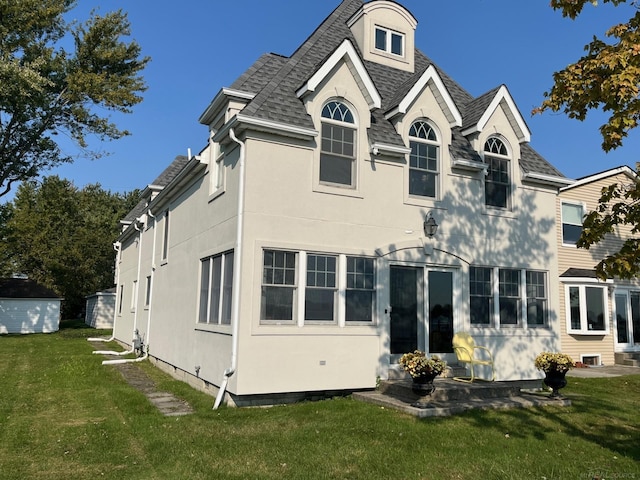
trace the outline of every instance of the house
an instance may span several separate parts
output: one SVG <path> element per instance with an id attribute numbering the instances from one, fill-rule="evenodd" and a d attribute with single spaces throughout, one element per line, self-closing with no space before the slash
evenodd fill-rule
<path id="1" fill-rule="evenodd" d="M 139 205 L 125 219 L 125 229 L 118 240 L 116 337 L 127 344 L 141 343 L 152 360 L 175 376 L 216 395 L 216 404 L 250 405 L 291 400 L 316 393 L 375 388 L 377 381 L 400 373 L 398 358 L 404 353 L 419 348 L 455 363 L 451 342 L 453 332 L 468 331 L 494 354 L 499 381 L 541 377 L 532 364 L 539 351 L 558 349 L 560 331 L 555 210 L 557 189 L 571 183 L 530 146 L 530 131 L 506 86 L 500 85 L 477 98 L 466 91 L 413 45 L 417 19 L 399 3 L 385 0 L 343 0 L 291 57 L 265 53 L 229 87 L 219 90 L 198 120 L 210 130 L 208 143 L 196 157 L 179 157 L 144 191 Z"/>
<path id="2" fill-rule="evenodd" d="M 617 225 L 615 233 L 607 235 L 603 241 L 594 245 L 588 250 L 575 247 L 582 230 L 582 216 L 596 209 L 603 188 L 613 184 L 626 185 L 637 181 L 636 174 L 630 167 L 622 166 L 578 179 L 571 185 L 561 188 L 558 195 L 557 216 L 558 226 L 558 262 L 561 285 L 560 292 L 561 343 L 563 351 L 571 355 L 574 360 L 590 365 L 611 365 L 616 363 L 616 356 L 622 362 L 625 353 L 640 352 L 640 279 L 627 280 L 617 279 L 599 280 L 596 275 L 595 266 L 605 257 L 619 250 L 625 240 L 631 236 L 631 227 Z"/>
<path id="3" fill-rule="evenodd" d="M 114 317 L 115 313 L 116 293 L 115 288 L 100 291 L 86 297 L 86 306 L 85 323 L 91 327 L 99 329 L 106 329 L 113 328 Z"/>
<path id="4" fill-rule="evenodd" d="M 30 279 L 20 278 L 0 278 L 0 334 L 7 334 L 50 333 L 59 331 L 61 298 L 54 292 Z"/>

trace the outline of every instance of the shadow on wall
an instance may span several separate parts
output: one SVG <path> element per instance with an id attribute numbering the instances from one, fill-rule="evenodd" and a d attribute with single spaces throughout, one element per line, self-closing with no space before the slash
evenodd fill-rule
<path id="1" fill-rule="evenodd" d="M 434 258 L 426 257 L 422 248 L 416 248 L 403 251 L 403 259 L 411 262 L 429 264 L 437 259 L 436 255 L 452 256 L 469 265 L 539 270 L 547 272 L 547 302 L 549 302 L 549 292 L 556 274 L 554 265 L 545 264 L 555 250 L 555 194 L 538 194 L 532 189 L 519 188 L 510 212 L 488 212 L 483 203 L 476 200 L 484 198 L 483 182 L 477 179 L 467 182 L 458 182 L 454 190 L 446 193 L 435 210 L 421 209 L 422 219 L 431 211 L 439 224 L 437 234 L 430 242 L 434 247 Z M 509 334 L 493 329 L 488 329 L 485 335 L 480 328 L 472 332 L 478 343 L 488 348 L 496 360 L 498 379 L 501 375 L 500 366 L 509 371 L 508 378 L 535 378 L 534 359 L 538 352 L 532 352 L 531 336 L 535 337 L 540 351 L 558 349 L 558 312 L 548 308 L 546 323 L 554 328 L 540 327 L 525 335 L 521 327 L 509 327 Z M 469 291 L 468 278 L 463 278 L 462 308 L 456 309 L 464 317 L 459 320 L 465 330 L 469 330 Z M 388 360 L 385 353 L 380 364 L 386 364 Z M 388 340 L 383 351 L 388 352 L 390 347 Z M 399 245 L 392 245 L 390 251 L 399 249 Z M 546 209 L 542 199 L 548 200 Z M 385 317 L 382 322 L 389 322 L 389 317 Z M 519 319 L 521 325 L 527 319 Z M 380 283 L 376 288 L 385 288 Z M 430 344 L 427 337 L 424 344 Z"/>

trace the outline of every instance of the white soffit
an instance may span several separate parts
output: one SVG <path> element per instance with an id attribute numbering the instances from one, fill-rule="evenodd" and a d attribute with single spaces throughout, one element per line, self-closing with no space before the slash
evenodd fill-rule
<path id="1" fill-rule="evenodd" d="M 367 98 L 370 108 L 380 108 L 382 99 L 373 82 L 351 42 L 347 39 L 335 50 L 325 62 L 307 81 L 301 88 L 296 91 L 297 98 L 300 98 L 309 92 L 314 92 L 315 90 L 329 74 L 338 63 L 346 59 L 350 63 L 351 71 L 356 73 L 359 78 L 356 78 L 362 85 L 365 91 L 363 92 Z"/>
<path id="2" fill-rule="evenodd" d="M 430 65 L 395 109 L 386 113 L 385 118 L 390 119 L 397 115 L 406 113 L 409 108 L 431 80 L 435 88 L 434 94 L 436 97 L 440 106 L 448 117 L 451 126 L 462 126 L 462 117 L 453 100 L 433 65 Z"/>

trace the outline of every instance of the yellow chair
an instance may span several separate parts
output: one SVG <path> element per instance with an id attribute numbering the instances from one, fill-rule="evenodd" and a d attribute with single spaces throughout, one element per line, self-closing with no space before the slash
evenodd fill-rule
<path id="1" fill-rule="evenodd" d="M 495 373 L 493 356 L 489 350 L 485 347 L 476 345 L 474 340 L 468 332 L 459 332 L 453 335 L 453 348 L 459 363 L 465 364 L 469 364 L 471 375 L 470 377 L 453 377 L 454 380 L 471 383 L 475 380 L 490 381 L 495 381 Z M 476 365 L 491 367 L 492 376 L 491 380 L 480 378 L 476 378 L 474 369 Z M 477 350 L 481 351 L 479 357 L 475 356 Z"/>

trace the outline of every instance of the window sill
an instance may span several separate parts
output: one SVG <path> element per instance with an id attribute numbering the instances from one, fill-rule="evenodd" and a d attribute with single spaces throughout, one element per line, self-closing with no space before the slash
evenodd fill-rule
<path id="1" fill-rule="evenodd" d="M 199 331 L 211 333 L 216 333 L 226 335 L 231 335 L 231 325 L 217 325 L 213 324 L 197 323 L 194 329 L 195 331 Z"/>
<path id="2" fill-rule="evenodd" d="M 333 195 L 344 196 L 363 199 L 364 197 L 357 189 L 349 187 L 343 187 L 320 184 L 316 184 L 313 191 L 317 193 L 331 194 Z"/>
<path id="3" fill-rule="evenodd" d="M 509 210 L 494 209 L 490 207 L 485 206 L 485 210 L 481 213 L 486 216 L 499 217 L 511 219 L 517 219 L 517 215 L 513 211 Z"/>
<path id="4" fill-rule="evenodd" d="M 582 336 L 602 336 L 609 335 L 609 331 L 607 330 L 568 330 L 567 334 L 571 335 Z"/>
<path id="5" fill-rule="evenodd" d="M 213 201 L 225 193 L 225 189 L 224 188 L 220 188 L 216 190 L 209 195 L 208 200 L 209 203 Z"/>

